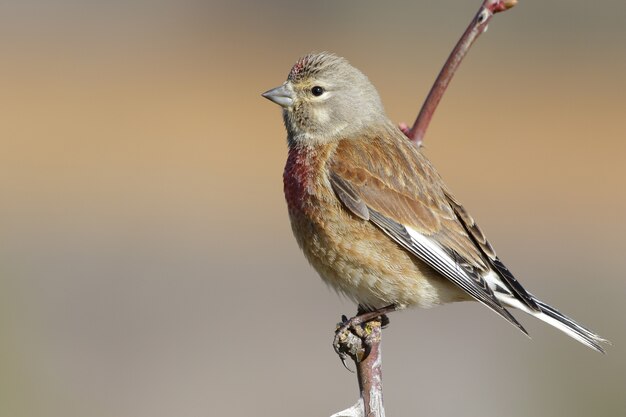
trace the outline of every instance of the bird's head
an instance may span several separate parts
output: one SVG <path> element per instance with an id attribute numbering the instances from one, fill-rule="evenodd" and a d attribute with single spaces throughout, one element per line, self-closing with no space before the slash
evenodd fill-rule
<path id="1" fill-rule="evenodd" d="M 264 97 L 283 107 L 283 115 L 290 145 L 299 143 L 308 144 L 325 143 L 350 136 L 372 125 L 384 122 L 386 117 L 380 98 L 375 88 L 364 74 L 349 64 L 345 59 L 329 53 L 316 53 L 307 55 L 297 61 L 291 70 L 286 81 L 280 86 L 263 93 Z"/>

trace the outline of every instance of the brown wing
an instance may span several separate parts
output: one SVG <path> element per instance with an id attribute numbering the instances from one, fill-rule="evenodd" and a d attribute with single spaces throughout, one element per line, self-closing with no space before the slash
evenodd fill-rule
<path id="1" fill-rule="evenodd" d="M 488 258 L 470 236 L 448 200 L 442 180 L 430 163 L 400 132 L 387 131 L 361 139 L 348 139 L 341 141 L 328 165 L 330 182 L 339 198 L 349 210 L 362 219 L 371 221 L 398 243 L 475 298 L 492 309 L 525 332 L 523 328 L 498 301 L 483 277 L 491 268 Z"/>

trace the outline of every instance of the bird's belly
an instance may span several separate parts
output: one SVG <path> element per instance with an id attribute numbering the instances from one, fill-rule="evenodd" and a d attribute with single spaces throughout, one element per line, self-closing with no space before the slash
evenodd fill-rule
<path id="1" fill-rule="evenodd" d="M 401 247 L 370 222 L 357 218 L 343 208 L 337 199 L 326 201 L 316 201 L 309 205 L 315 210 L 289 210 L 293 232 L 306 257 L 327 284 L 358 303 L 371 308 L 377 308 L 393 304 L 397 305 L 401 308 L 410 306 L 429 307 L 453 301 L 468 300 L 467 296 L 460 289 Z"/>

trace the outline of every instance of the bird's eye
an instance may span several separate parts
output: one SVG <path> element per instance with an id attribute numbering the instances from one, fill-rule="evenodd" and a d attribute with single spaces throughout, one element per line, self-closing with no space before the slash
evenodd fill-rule
<path id="1" fill-rule="evenodd" d="M 311 90 L 311 93 L 315 96 L 320 96 L 324 93 L 324 89 L 322 87 L 318 86 L 314 86 Z"/>

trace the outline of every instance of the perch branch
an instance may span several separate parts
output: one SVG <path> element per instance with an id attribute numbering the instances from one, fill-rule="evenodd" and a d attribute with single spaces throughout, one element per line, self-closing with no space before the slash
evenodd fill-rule
<path id="1" fill-rule="evenodd" d="M 347 356 L 353 360 L 356 366 L 360 393 L 360 397 L 356 404 L 349 408 L 333 415 L 330 417 L 384 417 L 385 413 L 383 408 L 382 387 L 382 354 L 380 346 L 382 331 L 382 321 L 379 316 L 362 324 L 355 325 L 343 330 L 339 330 L 336 348 L 342 359 Z"/>

